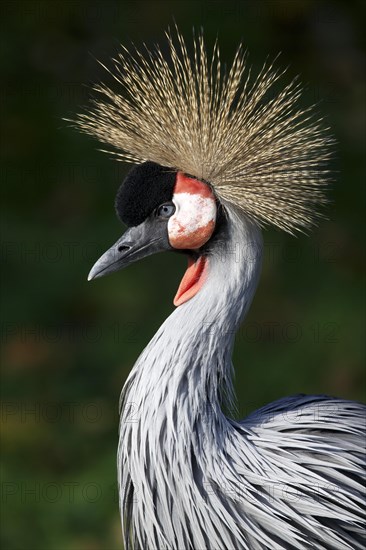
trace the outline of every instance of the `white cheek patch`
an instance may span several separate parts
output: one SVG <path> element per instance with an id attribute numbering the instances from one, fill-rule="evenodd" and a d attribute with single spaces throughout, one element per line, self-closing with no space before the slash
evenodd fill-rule
<path id="1" fill-rule="evenodd" d="M 194 249 L 199 248 L 209 240 L 214 230 L 217 210 L 214 198 L 185 192 L 180 192 L 173 195 L 173 202 L 176 207 L 176 213 L 169 219 L 168 226 L 168 232 L 170 244 L 175 248 L 182 249 Z"/>

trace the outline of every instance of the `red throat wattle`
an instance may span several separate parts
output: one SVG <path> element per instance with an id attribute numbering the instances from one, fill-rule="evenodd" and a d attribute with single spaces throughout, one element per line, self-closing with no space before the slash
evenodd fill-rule
<path id="1" fill-rule="evenodd" d="M 191 258 L 188 259 L 188 267 L 182 279 L 174 299 L 174 305 L 177 306 L 181 305 L 196 295 L 203 285 L 207 276 L 207 259 L 205 256 L 201 256 L 195 261 Z"/>

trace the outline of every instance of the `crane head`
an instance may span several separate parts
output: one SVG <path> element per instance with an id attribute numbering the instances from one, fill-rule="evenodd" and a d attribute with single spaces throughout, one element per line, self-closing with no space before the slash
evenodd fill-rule
<path id="1" fill-rule="evenodd" d="M 214 234 L 217 218 L 217 200 L 210 185 L 193 177 L 152 162 L 145 162 L 132 169 L 118 191 L 115 204 L 118 216 L 128 228 L 121 238 L 96 262 L 89 274 L 89 280 L 117 271 L 142 258 L 158 252 L 170 250 L 183 251 L 188 254 L 188 268 L 181 282 L 174 300 L 176 306 L 180 305 L 194 296 L 204 284 L 207 268 L 207 259 L 202 249 Z"/>

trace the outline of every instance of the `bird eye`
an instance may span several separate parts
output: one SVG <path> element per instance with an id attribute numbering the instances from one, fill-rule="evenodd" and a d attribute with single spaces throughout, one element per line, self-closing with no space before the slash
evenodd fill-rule
<path id="1" fill-rule="evenodd" d="M 172 203 L 166 203 L 159 206 L 156 212 L 157 217 L 165 218 L 169 218 L 170 217 L 174 214 L 175 210 L 175 205 Z"/>

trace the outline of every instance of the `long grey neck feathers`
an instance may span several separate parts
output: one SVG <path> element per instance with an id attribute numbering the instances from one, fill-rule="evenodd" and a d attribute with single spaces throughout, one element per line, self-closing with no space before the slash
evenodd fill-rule
<path id="1" fill-rule="evenodd" d="M 202 288 L 192 299 L 175 309 L 158 331 L 136 362 L 122 392 L 119 454 L 118 459 L 121 510 L 125 519 L 125 546 L 135 548 L 152 548 L 158 544 L 170 548 L 169 540 L 175 540 L 188 549 L 187 539 L 179 538 L 179 495 L 174 493 L 179 490 L 178 478 L 183 484 L 196 475 L 194 462 L 204 449 L 219 444 L 218 438 L 223 438 L 232 426 L 222 411 L 222 402 L 231 402 L 233 397 L 231 357 L 235 333 L 252 300 L 257 284 L 261 265 L 262 245 L 260 230 L 241 216 L 231 207 L 226 207 L 227 219 L 220 239 L 220 231 L 208 251 L 208 277 Z M 166 533 L 166 526 L 173 522 L 175 533 Z"/>

